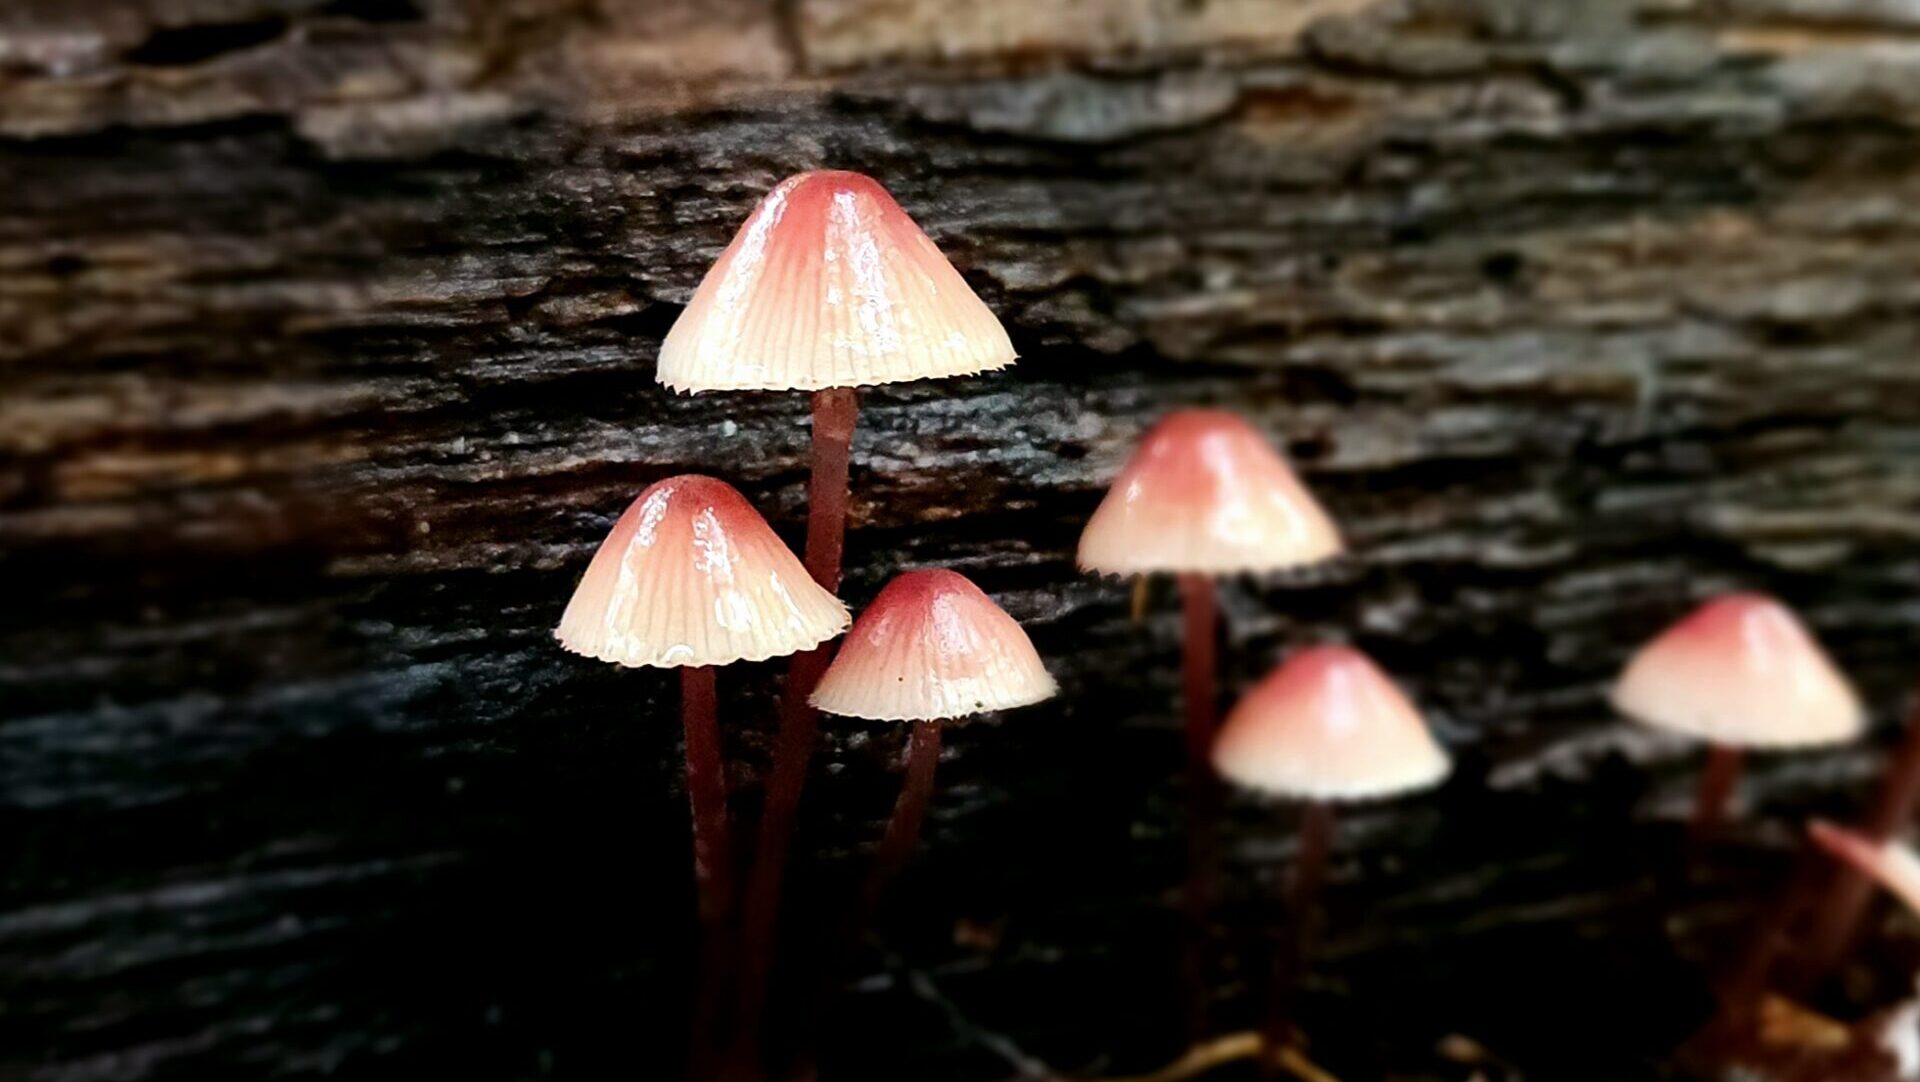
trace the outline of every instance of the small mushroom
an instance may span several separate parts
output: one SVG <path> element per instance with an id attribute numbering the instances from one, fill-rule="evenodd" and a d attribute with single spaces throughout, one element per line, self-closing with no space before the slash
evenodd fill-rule
<path id="1" fill-rule="evenodd" d="M 1310 947 L 1314 908 L 1333 838 L 1333 803 L 1386 798 L 1438 785 L 1450 772 L 1450 761 L 1411 702 L 1365 654 L 1345 646 L 1320 646 L 1296 653 L 1244 695 L 1227 717 L 1212 748 L 1212 764 L 1229 783 L 1268 796 L 1305 801 L 1290 900 L 1293 934 L 1277 954 L 1268 1031 L 1270 1053 L 1285 1044 L 1289 999 Z"/>
<path id="2" fill-rule="evenodd" d="M 1032 704 L 1055 696 L 1057 688 L 1021 627 L 970 580 L 950 570 L 918 570 L 896 575 L 860 615 L 813 695 L 812 704 L 826 713 L 871 720 L 912 723 L 903 788 L 880 845 L 865 904 L 869 911 L 884 886 L 912 853 L 929 800 L 945 721 Z"/>
<path id="3" fill-rule="evenodd" d="M 1763 595 L 1742 593 L 1715 597 L 1653 639 L 1631 659 L 1611 692 L 1612 704 L 1624 715 L 1643 724 L 1709 741 L 1710 751 L 1698 792 L 1692 826 L 1695 838 L 1704 837 L 1720 825 L 1739 776 L 1743 748 L 1789 749 L 1841 743 L 1858 737 L 1865 720 L 1858 696 L 1797 618 L 1781 603 Z"/>
<path id="4" fill-rule="evenodd" d="M 730 905 L 731 873 L 724 781 L 716 716 L 713 667 L 786 655 L 819 645 L 848 627 L 849 612 L 837 598 L 811 580 L 800 563 L 739 491 L 712 477 L 683 474 L 649 486 L 616 522 L 580 581 L 554 635 L 569 652 L 625 666 L 680 668 L 690 799 L 693 814 L 695 870 L 703 921 L 719 922 Z"/>
<path id="5" fill-rule="evenodd" d="M 1191 761 L 1203 771 L 1213 734 L 1216 699 L 1213 649 L 1217 623 L 1213 578 L 1225 575 L 1294 569 L 1328 560 L 1345 550 L 1335 526 L 1283 459 L 1244 419 L 1226 411 L 1193 409 L 1168 414 L 1147 435 L 1085 527 L 1077 552 L 1082 570 L 1115 575 L 1176 574 L 1185 610 L 1184 665 L 1188 747 Z"/>

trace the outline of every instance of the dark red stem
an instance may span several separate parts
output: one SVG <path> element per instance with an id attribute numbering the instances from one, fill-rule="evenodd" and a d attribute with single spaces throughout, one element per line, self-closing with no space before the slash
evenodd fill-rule
<path id="1" fill-rule="evenodd" d="M 1874 886 L 1850 865 L 1836 864 L 1816 914 L 1816 921 L 1806 943 L 1806 979 L 1813 982 L 1824 976 L 1853 944 Z M 1920 691 L 1909 709 L 1906 734 L 1889 765 L 1868 814 L 1859 827 L 1860 832 L 1876 842 L 1885 842 L 1911 821 L 1920 805 Z"/>
<path id="2" fill-rule="evenodd" d="M 732 861 L 728 827 L 727 798 L 717 717 L 714 670 L 708 666 L 681 668 L 683 722 L 693 833 L 693 857 L 702 937 L 693 1021 L 689 1031 L 688 1078 L 698 1081 L 711 1075 L 714 1033 L 719 1023 L 725 988 L 726 925 L 732 902 Z"/>
<path id="3" fill-rule="evenodd" d="M 1334 824 L 1333 807 L 1323 801 L 1309 802 L 1302 810 L 1293 872 L 1288 882 L 1286 911 L 1289 921 L 1275 952 L 1275 962 L 1265 1035 L 1266 1069 L 1270 1075 L 1277 1066 L 1278 1051 L 1287 1045 L 1297 993 L 1308 957 L 1312 954 L 1318 923 L 1318 903 L 1332 847 Z"/>
<path id="4" fill-rule="evenodd" d="M 1743 756 L 1740 749 L 1722 744 L 1711 744 L 1700 779 L 1691 826 L 1692 839 L 1697 843 L 1706 840 L 1718 832 L 1726 820 L 1729 805 L 1741 772 Z"/>
<path id="5" fill-rule="evenodd" d="M 1214 830 L 1220 792 L 1209 765 L 1217 705 L 1215 644 L 1218 623 L 1214 581 L 1203 574 L 1182 574 L 1177 579 L 1183 607 L 1183 683 L 1187 784 L 1187 878 L 1183 897 L 1188 927 L 1182 979 L 1186 990 L 1189 1036 L 1196 1042 L 1207 1035 L 1211 988 L 1206 947 L 1209 935 L 1208 915 L 1216 877 L 1217 857 Z"/>
<path id="6" fill-rule="evenodd" d="M 941 747 L 941 721 L 918 720 L 912 723 L 901 790 L 885 832 L 876 852 L 875 864 L 863 894 L 863 911 L 870 919 L 887 887 L 909 861 L 918 843 L 931 795 Z"/>
<path id="7" fill-rule="evenodd" d="M 829 388 L 814 392 L 812 399 L 812 461 L 808 488 L 809 512 L 804 564 L 815 581 L 828 590 L 837 592 L 839 586 L 849 491 L 849 463 L 851 442 L 857 422 L 858 404 L 856 391 L 851 388 Z"/>
<path id="8" fill-rule="evenodd" d="M 682 681 L 682 707 L 688 777 L 688 788 L 693 820 L 693 856 L 700 919 L 710 925 L 724 920 L 731 905 L 732 869 L 727 820 L 726 795 L 717 719 L 714 670 L 709 667 L 684 667 L 680 670 Z"/>
<path id="9" fill-rule="evenodd" d="M 807 701 L 832 657 L 832 647 L 825 646 L 793 656 L 781 699 L 771 772 L 745 904 L 742 932 L 742 977 L 739 992 L 739 1057 L 754 1058 L 770 979 L 784 868 L 818 730 L 818 716 Z M 851 388 L 829 388 L 812 395 L 812 453 L 805 565 L 815 581 L 830 591 L 839 590 L 847 508 L 850 447 L 857 420 L 857 395 Z"/>

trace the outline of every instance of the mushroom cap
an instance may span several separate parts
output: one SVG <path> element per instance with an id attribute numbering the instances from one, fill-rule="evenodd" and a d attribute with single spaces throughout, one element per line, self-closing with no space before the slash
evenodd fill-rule
<path id="1" fill-rule="evenodd" d="M 933 243 L 877 182 L 859 173 L 820 170 L 787 178 L 764 198 L 711 268 L 667 336 L 659 353 L 657 379 L 675 391 L 742 390 L 803 390 L 870 385 L 975 373 L 1009 366 L 1016 357 L 1004 328 Z"/>
<path id="2" fill-rule="evenodd" d="M 1195 409 L 1172 412 L 1150 430 L 1088 523 L 1079 543 L 1078 562 L 1083 570 L 1120 575 L 1153 572 L 1224 574 L 1281 570 L 1318 563 L 1340 554 L 1345 548 L 1335 525 L 1287 464 L 1250 424 L 1231 412 Z"/>
<path id="3" fill-rule="evenodd" d="M 1864 714 L 1856 694 L 1797 618 L 1779 602 L 1759 594 L 1730 594 L 1711 599 L 1641 648 L 1631 659 L 1611 692 L 1611 701 L 1622 714 L 1644 724 L 1731 746 L 1788 748 L 1845 742 L 1861 734 Z"/>
<path id="4" fill-rule="evenodd" d="M 1058 690 L 1022 628 L 970 580 L 950 570 L 907 571 L 893 578 L 859 617 L 810 699 L 815 707 L 832 714 L 884 721 L 944 720 L 1027 705 L 1052 697 Z"/>
<path id="5" fill-rule="evenodd" d="M 1821 847 L 1879 883 L 1915 912 L 1920 914 L 1920 855 L 1908 846 L 1895 841 L 1878 843 L 1863 835 L 1824 821 L 1816 820 L 1809 824 L 1809 832 Z"/>
<path id="6" fill-rule="evenodd" d="M 810 648 L 840 633 L 850 623 L 847 607 L 817 583 L 747 500 L 727 483 L 697 474 L 665 479 L 647 488 L 618 520 L 588 566 L 554 634 L 568 651 L 622 665 L 662 667 L 722 665 L 785 655 Z"/>
<path id="7" fill-rule="evenodd" d="M 1212 762 L 1219 773 L 1234 784 L 1274 795 L 1315 800 L 1358 800 L 1389 796 L 1435 785 L 1449 773 L 1451 763 L 1412 704 L 1366 655 L 1345 646 L 1321 646 L 1295 653 L 1243 696 L 1228 715 L 1212 746 Z"/>

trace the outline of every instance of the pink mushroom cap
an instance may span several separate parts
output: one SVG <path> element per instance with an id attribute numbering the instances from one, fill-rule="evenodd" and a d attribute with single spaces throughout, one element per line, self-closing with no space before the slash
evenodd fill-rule
<path id="1" fill-rule="evenodd" d="M 875 180 L 854 172 L 818 171 L 788 177 L 764 198 L 705 276 L 660 348 L 657 379 L 678 392 L 744 389 L 807 390 L 870 385 L 974 373 L 1010 366 L 1016 356 L 1004 328 L 927 236 Z"/>
<path id="2" fill-rule="evenodd" d="M 1338 529 L 1284 460 L 1250 424 L 1231 412 L 1193 409 L 1170 413 L 1149 431 L 1089 521 L 1079 542 L 1078 563 L 1083 570 L 1120 575 L 1158 572 L 1220 574 L 1285 570 L 1325 561 L 1345 550 Z"/>
<path id="3" fill-rule="evenodd" d="M 1052 697 L 1058 690 L 1021 626 L 967 578 L 947 569 L 904 572 L 891 580 L 859 616 L 811 698 L 813 705 L 827 713 L 876 720 L 943 720 L 1023 706 Z"/>
<path id="4" fill-rule="evenodd" d="M 664 667 L 721 665 L 785 655 L 808 649 L 840 633 L 850 622 L 847 607 L 811 579 L 799 561 L 746 499 L 727 483 L 697 474 L 665 479 L 647 488 L 617 521 L 582 577 L 555 633 L 562 646 L 572 652 L 622 665 Z"/>
<path id="5" fill-rule="evenodd" d="M 1345 646 L 1320 646 L 1296 653 L 1245 694 L 1228 715 L 1213 744 L 1212 761 L 1219 774 L 1239 786 L 1278 796 L 1316 800 L 1356 800 L 1383 797 L 1434 786 L 1447 776 L 1451 763 L 1410 701 L 1366 655 Z"/>
<path id="6" fill-rule="evenodd" d="M 1847 742 L 1861 734 L 1865 718 L 1857 694 L 1797 618 L 1783 604 L 1763 595 L 1737 592 L 1712 599 L 1647 643 L 1629 662 L 1612 691 L 1611 701 L 1621 713 L 1641 723 L 1732 746 L 1775 749 Z"/>

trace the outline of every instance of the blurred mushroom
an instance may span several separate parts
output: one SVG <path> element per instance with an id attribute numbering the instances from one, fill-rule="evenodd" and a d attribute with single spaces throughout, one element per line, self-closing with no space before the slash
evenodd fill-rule
<path id="1" fill-rule="evenodd" d="M 1055 696 L 1057 688 L 1021 627 L 966 577 L 948 570 L 919 570 L 896 575 L 860 615 L 812 697 L 813 706 L 827 713 L 870 720 L 912 723 L 903 787 L 877 854 L 865 904 L 870 910 L 880 891 L 913 852 L 930 796 L 944 721 L 1032 704 Z"/>
<path id="2" fill-rule="evenodd" d="M 849 448 L 857 419 L 856 387 L 983 372 L 1010 366 L 1016 357 L 1005 330 L 928 237 L 875 180 L 855 172 L 819 171 L 789 176 L 764 198 L 712 266 L 661 346 L 657 378 L 675 391 L 800 390 L 812 392 L 813 428 L 805 566 L 819 585 L 837 591 L 847 513 Z M 742 983 L 742 1011 L 749 1034 L 757 1024 L 788 842 L 817 732 L 817 716 L 806 703 L 828 660 L 822 651 L 796 657 L 782 696 L 780 721 L 743 931 L 748 974 Z"/>
<path id="3" fill-rule="evenodd" d="M 1712 832 L 1723 819 L 1740 771 L 1742 748 L 1789 749 L 1838 743 L 1857 738 L 1864 725 L 1863 711 L 1852 688 L 1793 614 L 1776 600 L 1757 594 L 1729 594 L 1710 600 L 1647 644 L 1630 660 L 1610 695 L 1614 706 L 1624 715 L 1643 724 L 1707 740 L 1711 749 L 1698 792 L 1692 824 L 1696 838 Z"/>
<path id="4" fill-rule="evenodd" d="M 1364 654 L 1345 646 L 1321 646 L 1297 652 L 1243 696 L 1224 722 L 1212 750 L 1212 762 L 1222 776 L 1237 786 L 1270 796 L 1304 801 L 1290 903 L 1294 934 L 1277 955 L 1267 1040 L 1275 1050 L 1285 1043 L 1289 997 L 1311 943 L 1315 902 L 1333 838 L 1333 803 L 1384 798 L 1438 785 L 1450 771 L 1450 762 L 1414 706 Z"/>

